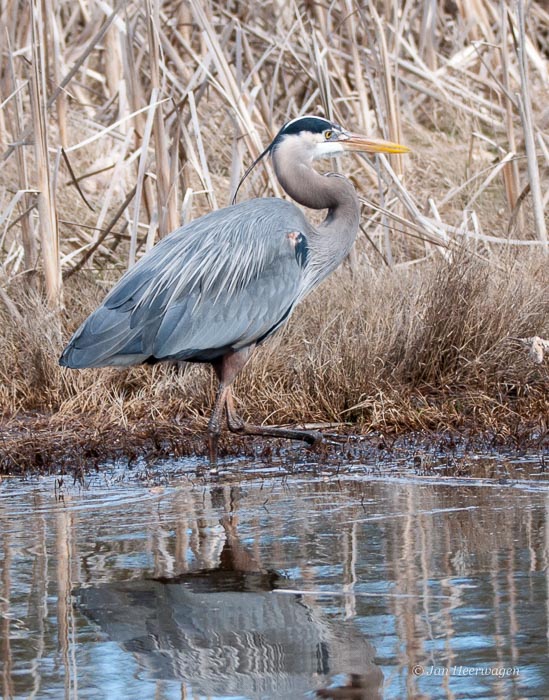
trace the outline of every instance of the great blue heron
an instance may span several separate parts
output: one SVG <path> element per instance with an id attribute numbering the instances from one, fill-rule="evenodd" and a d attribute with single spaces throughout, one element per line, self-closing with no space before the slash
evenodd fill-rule
<path id="1" fill-rule="evenodd" d="M 313 160 L 350 151 L 400 153 L 410 150 L 398 144 L 359 136 L 326 119 L 308 115 L 286 123 L 256 162 L 269 153 L 280 185 L 296 202 L 311 209 L 328 210 L 325 220 L 315 229 L 296 205 L 278 198 L 253 199 L 207 214 L 169 234 L 128 270 L 99 306 L 76 331 L 60 358 L 61 365 L 73 368 L 121 366 L 172 361 L 211 363 L 220 382 L 208 427 L 210 462 L 215 463 L 224 407 L 231 432 L 304 440 L 311 444 L 321 437 L 317 432 L 253 425 L 243 422 L 236 414 L 231 385 L 256 348 L 286 322 L 298 303 L 342 263 L 352 247 L 359 227 L 359 202 L 352 184 L 345 177 L 331 173 L 323 177 L 312 168 Z"/>

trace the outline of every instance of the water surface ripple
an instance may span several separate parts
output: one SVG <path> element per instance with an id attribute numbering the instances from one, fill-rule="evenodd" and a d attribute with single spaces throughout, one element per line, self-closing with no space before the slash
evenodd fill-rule
<path id="1" fill-rule="evenodd" d="M 446 479 L 435 474 L 386 476 L 363 469 L 337 475 L 318 472 L 278 477 L 267 471 L 240 479 L 181 477 L 181 467 L 164 485 L 127 480 L 120 470 L 88 479 L 84 485 L 68 485 L 53 477 L 26 482 L 6 478 L 0 485 L 0 649 L 2 698 L 280 698 L 284 700 L 320 697 L 359 700 L 386 698 L 549 698 L 548 624 L 549 494 L 545 480 Z"/>

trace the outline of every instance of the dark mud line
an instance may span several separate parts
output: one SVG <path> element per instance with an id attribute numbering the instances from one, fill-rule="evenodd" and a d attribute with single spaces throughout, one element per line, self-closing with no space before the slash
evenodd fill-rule
<path id="1" fill-rule="evenodd" d="M 332 428 L 326 432 L 326 442 L 311 448 L 300 443 L 271 439 L 239 437 L 225 431 L 220 443 L 221 460 L 217 470 L 209 471 L 206 455 L 205 425 L 198 421 L 181 423 L 145 423 L 99 427 L 75 420 L 61 426 L 43 415 L 26 417 L 2 426 L 0 442 L 0 476 L 68 475 L 77 481 L 114 463 L 138 474 L 160 474 L 169 461 L 169 475 L 174 476 L 173 464 L 180 474 L 239 475 L 245 479 L 265 475 L 265 470 L 273 474 L 319 474 L 324 470 L 330 477 L 345 473 L 357 465 L 366 465 L 366 473 L 390 476 L 403 473 L 429 477 L 462 477 L 500 479 L 543 477 L 549 469 L 549 435 L 532 432 L 519 438 L 503 433 L 406 433 L 398 435 L 384 435 L 378 432 L 361 435 L 352 432 L 352 426 L 345 426 L 336 437 Z M 519 475 L 509 468 L 509 460 L 521 464 Z M 503 469 L 500 465 L 505 459 L 507 466 Z"/>

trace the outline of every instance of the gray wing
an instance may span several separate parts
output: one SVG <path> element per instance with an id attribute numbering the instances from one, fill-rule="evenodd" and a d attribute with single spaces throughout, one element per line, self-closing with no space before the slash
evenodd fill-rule
<path id="1" fill-rule="evenodd" d="M 126 365 L 166 359 L 209 361 L 227 352 L 263 340 L 286 319 L 301 293 L 307 262 L 307 221 L 292 203 L 273 198 L 254 200 L 213 212 L 175 231 L 160 242 L 123 276 L 101 305 L 78 329 L 60 358 L 60 364 L 72 367 L 95 367 L 109 365 Z"/>

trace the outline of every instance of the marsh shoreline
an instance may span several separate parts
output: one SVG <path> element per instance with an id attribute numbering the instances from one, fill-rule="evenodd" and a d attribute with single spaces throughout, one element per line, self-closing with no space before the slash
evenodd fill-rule
<path id="1" fill-rule="evenodd" d="M 139 421 L 134 423 L 99 425 L 82 417 L 61 422 L 55 416 L 31 413 L 0 422 L 0 477 L 45 475 L 50 474 L 71 475 L 76 479 L 114 462 L 120 462 L 130 470 L 136 465 L 155 466 L 167 460 L 181 460 L 199 468 L 208 466 L 207 458 L 206 419 L 175 421 Z M 368 430 L 357 425 L 343 424 L 321 427 L 325 440 L 322 444 L 312 447 L 284 440 L 243 437 L 224 431 L 220 441 L 220 462 L 243 461 L 260 465 L 278 464 L 290 470 L 313 464 L 330 469 L 346 464 L 376 462 L 380 456 L 401 455 L 419 465 L 435 457 L 480 453 L 496 455 L 506 452 L 520 455 L 528 452 L 538 454 L 542 463 L 549 462 L 549 432 L 533 422 L 524 421 L 520 430 L 510 431 L 507 424 L 495 430 L 456 429 L 412 431 L 400 430 Z M 446 476 L 463 475 L 461 465 L 457 474 L 450 467 Z"/>

